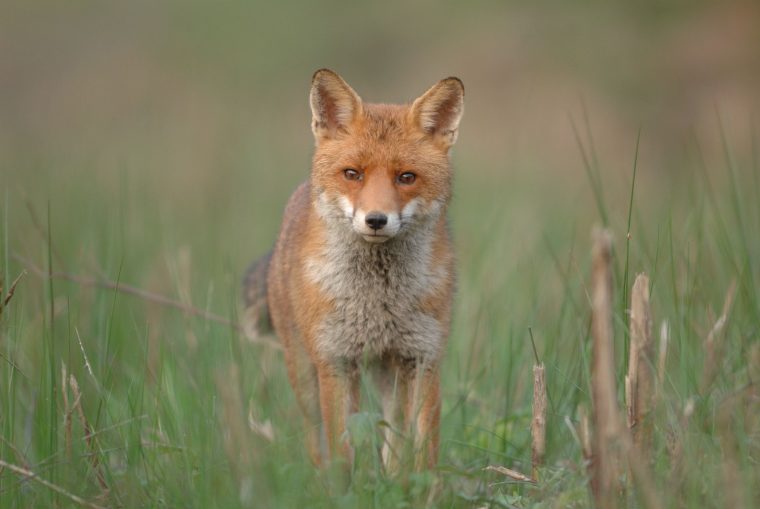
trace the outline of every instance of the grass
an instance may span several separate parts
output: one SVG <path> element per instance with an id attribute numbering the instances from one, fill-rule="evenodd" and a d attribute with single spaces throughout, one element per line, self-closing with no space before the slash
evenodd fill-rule
<path id="1" fill-rule="evenodd" d="M 442 451 L 439 469 L 397 479 L 386 477 L 373 450 L 379 420 L 370 388 L 364 390 L 366 406 L 352 423 L 352 439 L 360 449 L 351 488 L 338 494 L 323 473 L 311 467 L 301 444 L 299 417 L 278 349 L 248 342 L 232 327 L 115 290 L 39 276 L 28 265 L 1 317 L 0 458 L 9 465 L 0 474 L 1 507 L 75 507 L 75 496 L 97 505 L 132 507 L 461 507 L 587 507 L 591 502 L 581 450 L 574 433 L 579 403 L 589 407 L 589 231 L 596 220 L 587 189 L 581 183 L 569 197 L 548 185 L 536 194 L 537 176 L 464 178 L 469 161 L 456 160 L 460 172 L 452 215 L 459 255 L 460 281 L 453 332 L 443 371 Z M 625 259 L 615 261 L 616 299 L 626 299 L 620 286 L 639 270 L 650 273 L 655 330 L 667 319 L 671 333 L 664 384 L 656 411 L 653 472 L 658 496 L 665 506 L 726 507 L 731 485 L 748 507 L 759 501 L 757 374 L 759 309 L 756 294 L 760 253 L 758 196 L 751 170 L 727 161 L 729 168 L 706 168 L 685 178 L 676 174 L 655 175 L 619 190 L 599 172 L 591 181 L 619 245 L 626 244 Z M 253 249 L 240 249 L 236 240 L 254 223 L 231 212 L 189 225 L 166 212 L 153 222 L 155 204 L 132 190 L 140 184 L 130 183 L 113 208 L 98 191 L 71 186 L 60 195 L 23 198 L 10 191 L 3 197 L 3 281 L 12 281 L 28 264 L 137 286 L 236 321 L 238 280 L 246 259 L 264 249 L 278 216 L 271 211 Z M 548 395 L 546 462 L 537 485 L 515 482 L 483 467 L 494 464 L 530 473 L 532 369 L 536 355 L 545 364 Z M 715 382 L 700 389 L 705 354 L 703 345 L 733 279 L 739 283 L 735 302 L 727 320 Z M 628 317 L 624 301 L 614 304 L 618 399 L 621 408 Z M 514 203 L 504 202 L 500 190 L 509 184 Z M 73 203 L 85 204 L 87 215 L 68 208 Z M 31 219 L 47 208 L 47 223 Z M 694 404 L 690 417 L 683 414 L 688 401 Z M 34 479 L 19 473 L 18 468 L 34 472 Z M 630 200 L 610 199 L 630 192 Z M 239 185 L 255 183 L 249 175 Z"/>

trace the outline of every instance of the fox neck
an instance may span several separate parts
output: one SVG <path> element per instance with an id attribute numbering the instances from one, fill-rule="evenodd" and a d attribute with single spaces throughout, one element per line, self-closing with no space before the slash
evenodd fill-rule
<path id="1" fill-rule="evenodd" d="M 405 293 L 416 294 L 425 293 L 438 278 L 430 265 L 433 245 L 439 230 L 438 223 L 444 220 L 444 207 L 437 213 L 408 224 L 394 237 L 382 243 L 367 242 L 351 228 L 350 218 L 337 212 L 330 212 L 321 206 L 318 199 L 314 216 L 319 224 L 315 226 L 323 231 L 323 241 L 316 260 L 307 268 L 311 278 L 330 294 L 343 294 L 359 278 L 371 278 L 381 287 L 402 285 L 406 287 Z"/>

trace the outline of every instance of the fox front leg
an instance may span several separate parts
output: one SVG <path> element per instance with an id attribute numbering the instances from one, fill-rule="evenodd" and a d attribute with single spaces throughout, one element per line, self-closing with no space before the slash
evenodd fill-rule
<path id="1" fill-rule="evenodd" d="M 320 398 L 320 405 L 327 448 L 327 462 L 339 459 L 349 466 L 351 459 L 351 449 L 345 433 L 347 417 L 350 411 L 355 411 L 358 405 L 359 381 L 358 374 L 355 369 L 325 363 L 317 366 Z"/>
<path id="2" fill-rule="evenodd" d="M 396 473 L 408 467 L 418 471 L 436 466 L 438 453 L 440 410 L 439 373 L 437 368 L 421 362 L 410 363 L 401 361 L 395 363 L 385 370 L 381 386 L 385 419 L 390 423 L 390 429 L 386 431 L 385 442 L 383 449 L 383 459 L 389 473 Z"/>
<path id="3" fill-rule="evenodd" d="M 414 452 L 414 466 L 416 471 L 434 468 L 438 458 L 440 415 L 440 376 L 437 364 L 433 366 L 420 364 L 416 367 L 412 388 L 411 404 L 407 406 L 408 410 L 412 414 L 407 416 L 408 421 L 415 423 L 413 436 Z"/>

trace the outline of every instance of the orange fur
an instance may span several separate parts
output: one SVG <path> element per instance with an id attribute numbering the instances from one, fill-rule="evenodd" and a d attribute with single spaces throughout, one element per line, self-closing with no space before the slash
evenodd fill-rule
<path id="1" fill-rule="evenodd" d="M 310 178 L 295 191 L 286 208 L 279 237 L 267 265 L 255 264 L 249 274 L 257 274 L 267 267 L 266 304 L 274 329 L 283 342 L 289 378 L 306 421 L 306 443 L 315 464 L 334 457 L 350 458 L 350 447 L 343 440 L 347 415 L 359 409 L 358 371 L 363 363 L 375 364 L 381 373 L 389 400 L 390 422 L 404 434 L 414 434 L 415 468 L 433 467 L 437 457 L 440 412 L 439 365 L 448 335 L 455 273 L 445 211 L 451 195 L 451 173 L 448 152 L 455 139 L 462 111 L 463 87 L 457 78 L 442 80 L 411 105 L 367 104 L 334 72 L 322 69 L 313 76 L 311 99 L 316 146 Z M 371 226 L 372 214 L 384 216 L 388 224 Z M 249 298 L 245 305 L 260 311 L 263 303 Z M 326 451 L 320 449 L 320 426 L 324 431 Z M 389 464 L 393 463 L 393 439 L 389 438 Z M 260 278 L 248 277 L 245 284 L 261 284 Z M 245 288 L 245 296 L 257 296 L 262 293 Z"/>

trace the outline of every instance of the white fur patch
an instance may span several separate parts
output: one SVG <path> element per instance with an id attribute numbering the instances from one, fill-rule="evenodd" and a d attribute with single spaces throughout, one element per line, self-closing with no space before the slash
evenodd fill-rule
<path id="1" fill-rule="evenodd" d="M 354 214 L 354 207 L 352 202 L 345 196 L 340 196 L 339 201 L 344 212 L 345 216 L 351 218 Z"/>
<path id="2" fill-rule="evenodd" d="M 329 199 L 324 192 L 319 194 L 315 206 L 316 211 L 319 217 L 327 221 L 332 213 L 332 208 Z"/>
<path id="3" fill-rule="evenodd" d="M 372 358 L 391 353 L 407 359 L 432 359 L 439 355 L 443 346 L 444 330 L 439 322 L 420 308 L 421 302 L 441 285 L 450 276 L 445 269 L 434 268 L 432 261 L 432 244 L 435 237 L 434 226 L 440 216 L 440 207 L 422 207 L 419 202 L 406 207 L 400 218 L 397 213 L 379 233 L 391 226 L 395 231 L 394 236 L 381 243 L 368 242 L 356 232 L 356 222 L 359 217 L 364 225 L 365 212 L 357 210 L 351 223 L 346 221 L 345 208 L 336 202 L 331 208 L 329 200 L 322 201 L 321 196 L 316 207 L 327 206 L 319 214 L 327 226 L 327 238 L 320 253 L 304 262 L 307 276 L 333 300 L 335 311 L 328 315 L 318 327 L 316 348 L 326 359 L 356 361 L 367 355 Z M 433 213 L 415 217 L 415 211 L 434 209 Z"/>
<path id="4" fill-rule="evenodd" d="M 419 202 L 420 202 L 420 198 L 414 198 L 407 203 L 403 208 L 401 214 L 402 219 L 409 219 L 413 218 L 418 206 Z"/>

